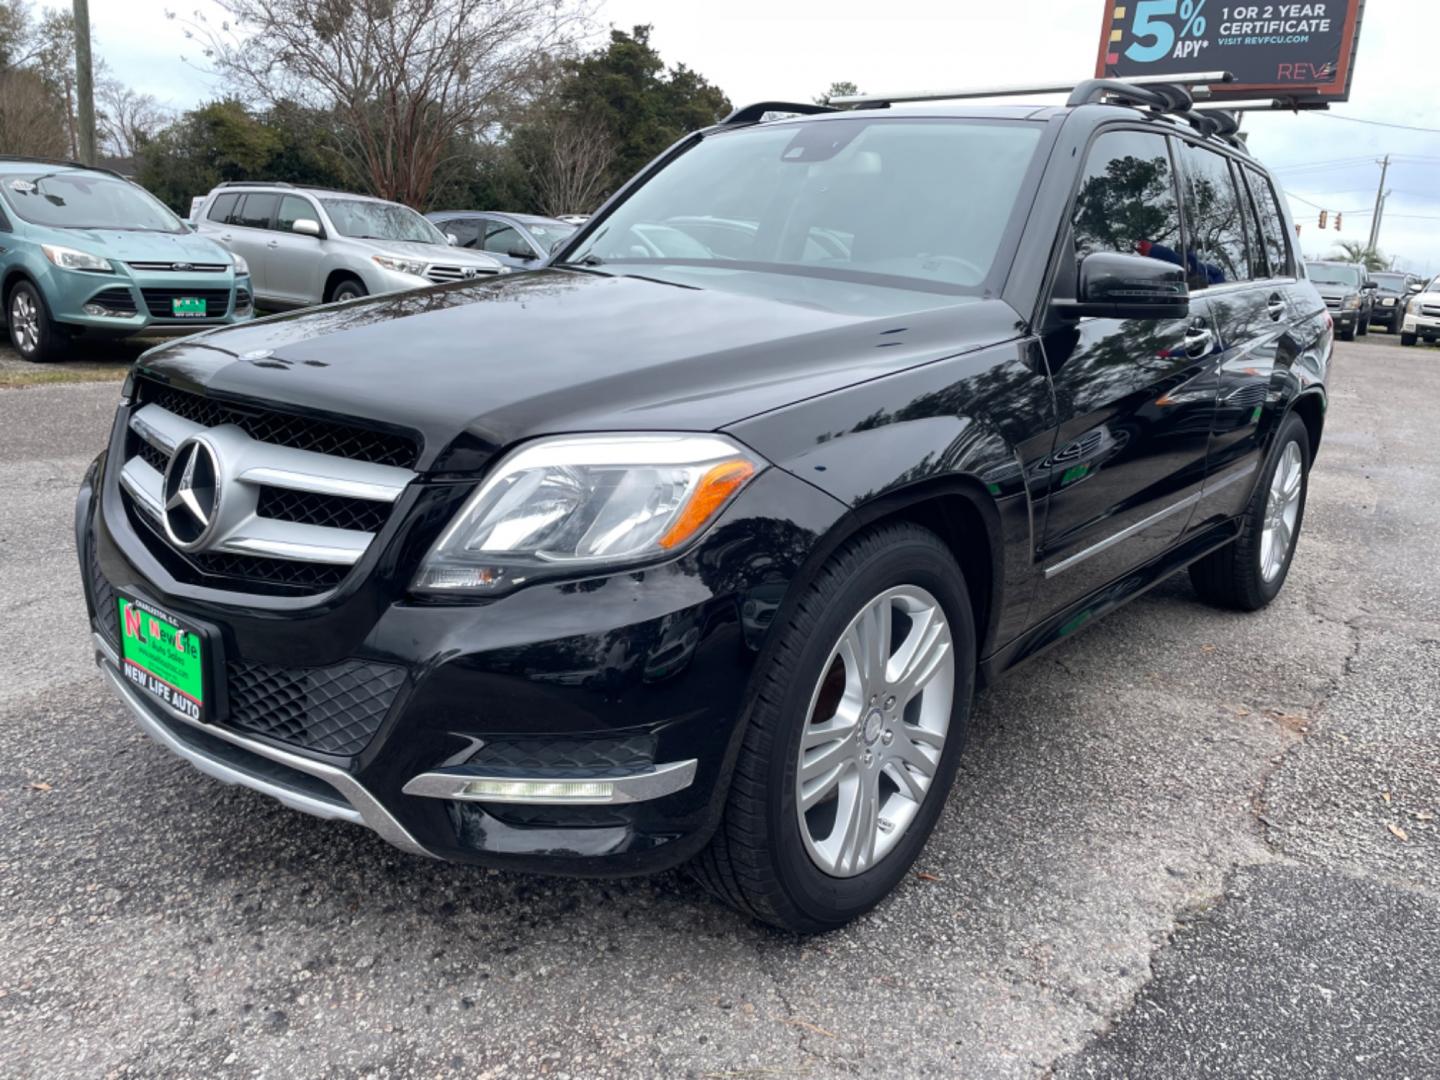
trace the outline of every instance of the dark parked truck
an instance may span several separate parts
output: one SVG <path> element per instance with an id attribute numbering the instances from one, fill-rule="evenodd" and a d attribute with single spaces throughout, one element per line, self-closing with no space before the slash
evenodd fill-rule
<path id="1" fill-rule="evenodd" d="M 361 823 L 410 853 L 546 873 L 633 874 L 688 863 L 725 901 L 776 925 L 809 932 L 839 925 L 874 905 L 902 879 L 931 832 L 956 773 L 976 688 L 1186 567 L 1202 599 L 1243 612 L 1265 607 L 1285 582 L 1303 517 L 1308 469 L 1321 438 L 1333 320 L 1296 257 L 1291 224 L 1272 178 L 1213 118 L 1182 112 L 1187 95 L 1106 81 L 1078 86 L 1066 107 L 754 107 L 684 139 L 628 184 L 540 270 L 370 299 L 207 334 L 145 354 L 126 385 L 111 439 L 83 482 L 75 522 L 99 666 L 144 730 L 203 771 L 321 817 Z"/>

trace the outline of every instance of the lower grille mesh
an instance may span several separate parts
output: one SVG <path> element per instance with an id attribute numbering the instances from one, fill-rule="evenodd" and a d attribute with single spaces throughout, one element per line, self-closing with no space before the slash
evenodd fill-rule
<path id="1" fill-rule="evenodd" d="M 94 553 L 93 542 L 87 543 L 87 569 L 89 580 L 91 599 L 95 606 L 96 619 L 103 635 L 117 650 L 120 644 L 117 602 L 117 595 L 102 572 Z M 93 532 L 87 529 L 87 534 L 93 536 Z"/>
<path id="2" fill-rule="evenodd" d="M 401 667 L 350 660 L 336 666 L 317 668 L 293 668 L 237 662 L 228 663 L 229 725 L 314 751 L 344 755 L 358 754 L 373 739 L 406 675 Z"/>

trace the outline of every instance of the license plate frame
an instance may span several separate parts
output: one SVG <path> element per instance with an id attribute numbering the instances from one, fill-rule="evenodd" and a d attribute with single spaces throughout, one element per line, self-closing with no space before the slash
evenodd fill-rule
<path id="1" fill-rule="evenodd" d="M 208 723 L 213 712 L 209 667 L 213 660 L 209 634 L 189 621 L 145 600 L 121 592 L 116 599 L 120 638 L 120 674 L 144 697 L 164 710 L 197 724 Z"/>
<path id="2" fill-rule="evenodd" d="M 208 301 L 205 297 L 183 296 L 176 296 L 171 299 L 172 317 L 179 318 L 206 318 L 208 311 Z"/>

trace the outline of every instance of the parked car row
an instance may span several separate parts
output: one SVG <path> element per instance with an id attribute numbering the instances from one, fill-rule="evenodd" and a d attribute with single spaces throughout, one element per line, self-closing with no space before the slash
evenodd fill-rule
<path id="1" fill-rule="evenodd" d="M 1440 340 L 1440 275 L 1426 283 L 1416 282 L 1410 286 L 1412 291 L 1401 322 L 1400 344 L 1413 347 L 1422 338 L 1428 345 Z"/>
<path id="2" fill-rule="evenodd" d="M 24 359 L 40 362 L 56 359 L 73 338 L 118 339 L 130 336 L 185 333 L 251 318 L 254 294 L 247 260 L 196 233 L 143 188 L 108 170 L 35 158 L 0 157 L 0 295 L 12 345 Z"/>
<path id="3" fill-rule="evenodd" d="M 450 211 L 423 216 L 405 205 L 361 195 L 283 183 L 227 182 L 192 200 L 188 224 L 141 187 L 111 171 L 45 159 L 0 157 L 0 296 L 12 344 L 24 359 L 41 362 L 58 358 L 74 338 L 111 339 L 184 333 L 252 318 L 255 309 L 285 310 L 536 268 L 578 227 L 575 222 L 529 215 Z"/>

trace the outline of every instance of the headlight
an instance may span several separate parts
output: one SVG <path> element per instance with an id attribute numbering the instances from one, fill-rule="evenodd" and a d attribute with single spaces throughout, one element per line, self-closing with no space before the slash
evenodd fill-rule
<path id="1" fill-rule="evenodd" d="M 236 277 L 249 275 L 249 271 L 248 262 L 240 255 L 236 254 L 233 256 L 234 270 L 234 274 Z"/>
<path id="2" fill-rule="evenodd" d="M 41 249 L 48 260 L 58 267 L 74 270 L 98 272 L 113 272 L 112 264 L 106 259 L 80 250 L 58 245 L 42 244 Z"/>
<path id="3" fill-rule="evenodd" d="M 1396 303 L 1396 299 L 1392 297 L 1385 297 L 1380 300 L 1381 306 L 1394 306 Z"/>
<path id="4" fill-rule="evenodd" d="M 399 256 L 375 255 L 371 259 L 383 269 L 415 276 L 423 276 L 427 263 L 423 261 L 405 258 Z"/>
<path id="5" fill-rule="evenodd" d="M 1344 300 L 1342 306 L 1346 309 L 1357 309 L 1360 304 L 1360 300 L 1358 296 L 1347 296 Z"/>
<path id="6" fill-rule="evenodd" d="M 552 437 L 525 445 L 502 460 L 428 552 L 413 584 L 417 591 L 495 593 L 534 578 L 632 564 L 678 552 L 701 533 L 744 485 L 766 466 L 764 461 L 722 435 L 621 434 Z"/>

